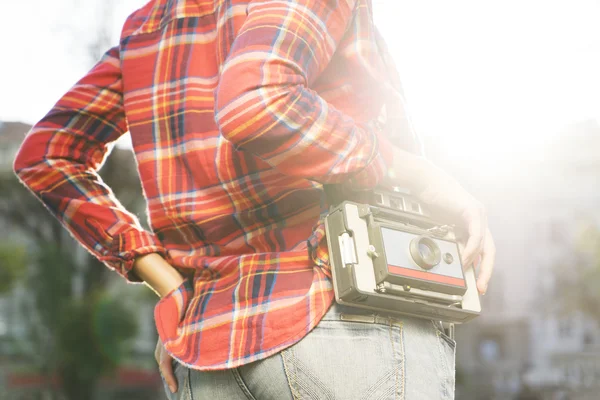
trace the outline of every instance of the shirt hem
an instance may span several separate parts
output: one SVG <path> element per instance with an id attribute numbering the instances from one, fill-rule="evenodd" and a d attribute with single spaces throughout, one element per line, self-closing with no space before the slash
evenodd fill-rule
<path id="1" fill-rule="evenodd" d="M 336 300 L 332 289 L 327 290 L 329 299 L 326 300 L 327 306 L 322 308 L 322 312 L 313 319 L 299 332 L 283 340 L 283 344 L 260 353 L 253 356 L 237 360 L 233 362 L 229 362 L 205 366 L 185 363 L 172 354 L 163 344 L 165 351 L 175 360 L 182 365 L 190 369 L 201 371 L 212 371 L 232 369 L 236 368 L 258 361 L 265 359 L 282 351 L 296 344 L 312 331 L 320 322 Z"/>

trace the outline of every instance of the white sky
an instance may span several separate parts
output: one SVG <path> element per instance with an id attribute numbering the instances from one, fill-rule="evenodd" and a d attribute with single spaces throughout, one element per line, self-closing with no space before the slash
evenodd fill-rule
<path id="1" fill-rule="evenodd" d="M 488 142 L 488 151 L 478 151 L 481 157 L 491 159 L 535 151 L 540 140 L 546 141 L 566 124 L 600 116 L 600 0 L 508 0 L 500 1 L 478 0 L 374 0 L 376 20 L 397 60 L 414 122 L 421 133 L 438 138 L 459 156 L 472 157 L 474 147 L 481 149 Z M 3 56 L 0 68 L 0 120 L 17 120 L 33 123 L 42 117 L 54 103 L 91 66 L 91 59 L 85 49 L 104 22 L 100 4 L 108 0 L 2 0 L 0 7 L 0 42 Z M 121 24 L 131 11 L 144 4 L 144 0 L 120 0 L 113 11 L 113 43 L 117 41 Z"/>

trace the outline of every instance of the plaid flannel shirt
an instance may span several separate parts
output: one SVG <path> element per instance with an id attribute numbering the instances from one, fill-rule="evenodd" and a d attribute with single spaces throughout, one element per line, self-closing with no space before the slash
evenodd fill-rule
<path id="1" fill-rule="evenodd" d="M 302 339 L 319 321 L 334 299 L 321 217 L 326 210 L 322 184 L 341 183 L 362 190 L 376 185 L 391 162 L 390 143 L 379 127 L 384 107 L 395 107 L 394 116 L 404 116 L 394 91 L 395 70 L 384 62 L 373 26 L 370 0 L 310 0 L 216 1 L 154 0 L 132 14 L 124 25 L 119 46 L 110 49 L 98 64 L 56 103 L 53 109 L 29 132 L 15 161 L 15 172 L 87 250 L 132 282 L 138 280 L 131 268 L 135 257 L 156 251 L 188 277 L 184 284 L 159 301 L 155 309 L 156 326 L 167 351 L 184 365 L 201 370 L 231 368 L 266 357 Z M 147 204 L 152 233 L 144 230 L 133 215 L 123 208 L 97 174 L 114 141 L 129 130 Z"/>

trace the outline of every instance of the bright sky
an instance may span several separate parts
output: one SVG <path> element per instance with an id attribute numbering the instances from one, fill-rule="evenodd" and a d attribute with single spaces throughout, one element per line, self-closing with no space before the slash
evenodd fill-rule
<path id="1" fill-rule="evenodd" d="M 473 157 L 473 148 L 482 148 L 486 142 L 488 150 L 478 152 L 480 158 L 493 159 L 524 155 L 538 149 L 538 142 L 547 140 L 566 124 L 600 116 L 600 0 L 511 0 L 495 1 L 469 0 L 374 0 L 376 20 L 397 60 L 415 125 L 422 134 L 438 138 L 460 157 Z M 63 92 L 69 88 L 90 67 L 91 61 L 85 48 L 105 21 L 101 9 L 108 0 L 29 0 L 25 1 L 3 1 L 0 7 L 0 38 L 4 55 L 0 72 L 0 120 L 18 120 L 33 123 L 44 115 Z M 129 12 L 143 4 L 144 0 L 119 0 L 113 10 L 113 43 L 117 40 L 120 26 Z"/>
<path id="2" fill-rule="evenodd" d="M 492 144 L 480 156 L 491 160 L 508 157 L 510 153 L 521 158 L 540 149 L 538 144 L 558 132 L 565 124 L 600 117 L 600 0 L 505 0 L 501 1 L 461 0 L 450 1 L 436 0 L 401 1 L 375 0 L 380 8 L 387 7 L 387 11 L 380 14 L 381 28 L 394 52 L 402 75 L 407 97 L 417 128 L 422 132 L 448 142 L 453 151 L 472 157 L 474 148 L 484 148 L 486 142 Z"/>
<path id="3" fill-rule="evenodd" d="M 109 0 L 0 0 L 0 41 L 3 54 L 0 72 L 0 120 L 9 121 L 17 120 L 29 123 L 34 123 L 46 114 L 62 94 L 87 72 L 94 63 L 87 50 L 88 44 L 93 42 L 102 25 L 111 24 L 112 43 L 118 43 L 120 27 L 129 13 L 147 2 L 143 0 L 118 0 L 111 3 L 120 5 L 114 7 L 111 21 L 106 22 L 102 4 Z"/>

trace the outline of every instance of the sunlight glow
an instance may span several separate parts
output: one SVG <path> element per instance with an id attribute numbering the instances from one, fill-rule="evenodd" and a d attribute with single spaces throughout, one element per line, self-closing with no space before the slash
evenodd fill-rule
<path id="1" fill-rule="evenodd" d="M 544 157 L 545 144 L 560 132 L 566 124 L 599 117 L 600 113 L 600 32 L 598 21 L 600 15 L 600 2 L 586 1 L 561 2 L 508 0 L 501 2 L 423 0 L 412 2 L 389 0 L 374 0 L 375 18 L 398 64 L 414 123 L 420 133 L 440 141 L 457 159 L 474 161 L 491 167 L 500 161 L 516 162 L 533 157 Z"/>
<path id="2" fill-rule="evenodd" d="M 566 124 L 599 117 L 600 111 L 600 2 L 596 0 L 553 1 L 541 0 L 507 0 L 500 2 L 473 0 L 421 0 L 415 1 L 373 0 L 375 21 L 386 40 L 398 65 L 414 124 L 422 136 L 439 143 L 460 162 L 473 162 L 493 168 L 495 164 L 544 157 L 544 147 Z M 54 103 L 91 65 L 85 46 L 94 40 L 102 20 L 93 17 L 105 0 L 76 1 L 72 0 L 31 0 L 27 2 L 5 2 L 0 13 L 0 37 L 9 38 L 19 31 L 19 40 L 5 40 L 2 45 L 12 61 L 4 63 L 0 81 L 0 120 L 17 120 L 33 123 L 40 119 Z M 121 0 L 114 2 L 112 41 L 117 43 L 121 25 L 129 13 L 147 0 Z M 13 15 L 27 15 L 29 30 L 20 29 L 21 21 Z"/>

